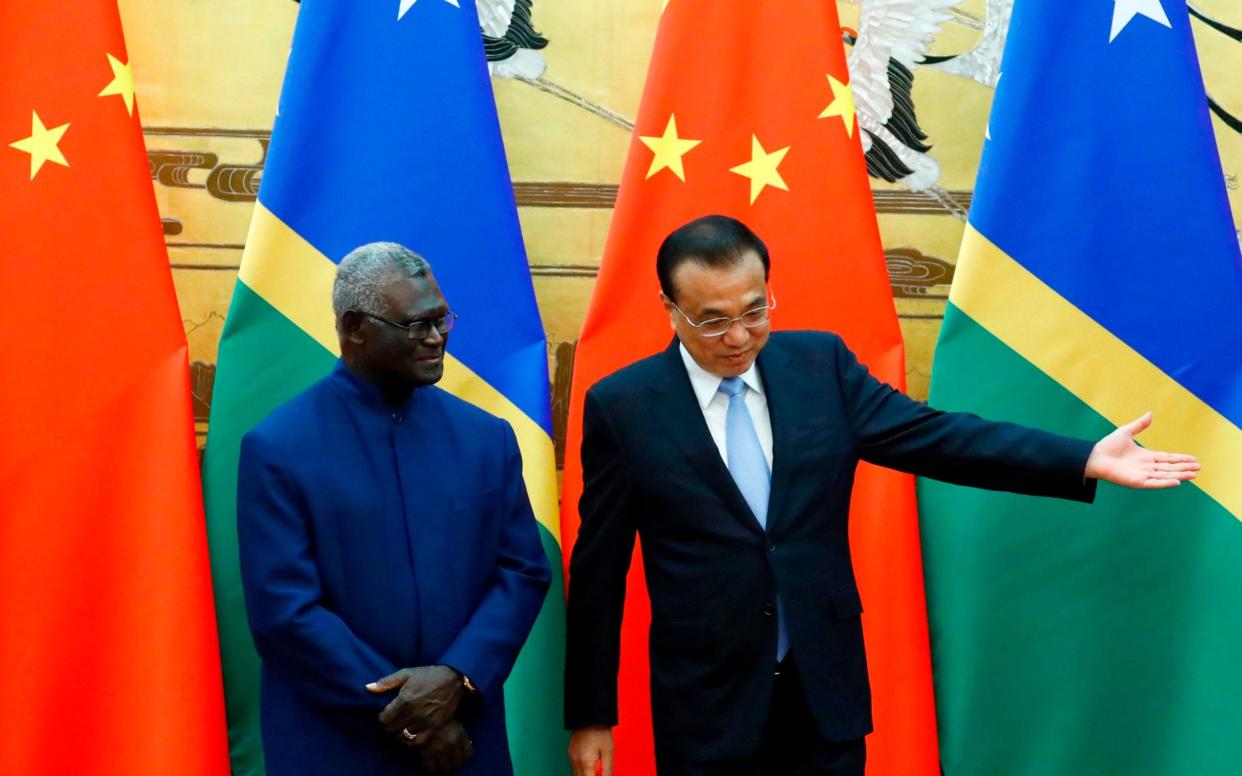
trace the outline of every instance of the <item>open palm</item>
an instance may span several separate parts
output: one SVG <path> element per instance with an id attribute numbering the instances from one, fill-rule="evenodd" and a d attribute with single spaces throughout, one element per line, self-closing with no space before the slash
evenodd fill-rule
<path id="1" fill-rule="evenodd" d="M 1085 473 L 1087 477 L 1103 480 L 1126 487 L 1145 489 L 1157 489 L 1177 486 L 1183 481 L 1194 479 L 1201 466 L 1193 455 L 1148 450 L 1135 443 L 1135 437 L 1151 425 L 1153 415 L 1149 412 L 1130 423 L 1119 427 L 1096 444 L 1089 457 Z"/>

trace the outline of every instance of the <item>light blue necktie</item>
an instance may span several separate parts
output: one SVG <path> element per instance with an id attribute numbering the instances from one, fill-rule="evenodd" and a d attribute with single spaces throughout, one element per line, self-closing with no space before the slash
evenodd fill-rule
<path id="1" fill-rule="evenodd" d="M 727 396 L 729 401 L 726 419 L 726 454 L 728 468 L 738 488 L 761 527 L 766 531 L 768 506 L 770 493 L 770 471 L 750 414 L 745 403 L 746 386 L 740 377 L 729 377 L 722 380 L 718 390 Z M 782 603 L 778 597 L 777 603 L 778 627 L 777 660 L 783 659 L 788 651 L 788 640 Z"/>

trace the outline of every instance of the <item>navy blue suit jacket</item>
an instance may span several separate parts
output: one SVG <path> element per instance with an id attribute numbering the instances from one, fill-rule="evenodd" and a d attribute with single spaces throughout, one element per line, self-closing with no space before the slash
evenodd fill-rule
<path id="1" fill-rule="evenodd" d="M 810 709 L 823 735 L 832 740 L 856 739 L 871 731 L 870 697 L 861 623 L 862 606 L 851 563 L 847 521 L 855 469 L 860 460 L 958 484 L 1091 501 L 1096 483 L 1082 479 L 1092 443 L 963 414 L 938 412 L 875 379 L 836 335 L 822 332 L 773 332 L 757 360 L 769 408 L 773 435 L 773 468 L 767 532 L 760 527 L 734 483 L 708 430 L 675 341 L 666 351 L 626 367 L 592 386 L 585 400 L 582 450 L 584 489 L 580 502 L 581 527 L 571 559 L 567 628 L 566 727 L 616 724 L 619 635 L 626 577 L 636 535 L 640 537 L 652 618 L 650 634 L 651 685 L 657 760 L 664 771 L 677 772 L 670 764 L 746 758 L 758 747 L 772 693 L 777 634 L 775 607 L 778 592 L 785 609 L 790 642 Z"/>
<path id="2" fill-rule="evenodd" d="M 385 407 L 377 390 L 339 363 L 330 375 L 282 406 L 251 431 L 242 442 L 238 491 L 238 536 L 247 613 L 262 664 L 261 717 L 268 774 L 419 773 L 416 755 L 382 730 L 377 715 L 395 694 L 372 695 L 363 686 L 402 667 L 444 664 L 468 675 L 483 694 L 482 710 L 468 726 L 477 753 L 462 774 L 511 773 L 505 729 L 502 686 L 535 619 L 549 585 L 550 573 L 524 485 L 517 442 L 508 424 L 435 387 L 417 389 L 401 407 Z"/>

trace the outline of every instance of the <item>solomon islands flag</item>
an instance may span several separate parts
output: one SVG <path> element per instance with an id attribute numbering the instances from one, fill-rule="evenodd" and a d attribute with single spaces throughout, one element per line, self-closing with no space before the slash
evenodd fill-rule
<path id="1" fill-rule="evenodd" d="M 1194 483 L 1166 491 L 1139 493 L 1102 484 L 1094 507 L 976 491 L 923 480 L 920 500 L 943 767 L 947 776 L 998 774 L 1148 774 L 1199 776 L 1236 773 L 1242 758 L 1242 604 L 1242 476 L 1242 265 L 1185 3 L 1171 0 L 1059 3 L 1017 0 L 969 220 L 934 364 L 931 397 L 934 404 L 1095 439 L 1151 409 L 1155 423 L 1139 440 L 1155 448 L 1196 453 L 1204 467 Z"/>
<path id="2" fill-rule="evenodd" d="M 470 2 L 320 0 L 305 3 L 298 18 L 265 171 L 220 349 L 204 465 L 204 478 L 235 774 L 263 773 L 258 720 L 258 662 L 246 622 L 237 561 L 235 502 L 239 439 L 267 413 L 331 370 L 339 351 L 329 296 L 337 262 L 355 246 L 378 239 L 400 242 L 429 257 L 441 288 L 462 321 L 452 334 L 441 387 L 511 422 L 521 446 L 525 478 L 556 582 L 505 689 L 515 772 L 537 776 L 566 771 L 560 708 L 563 654 L 563 594 L 546 344 L 532 288 L 474 4 Z"/>

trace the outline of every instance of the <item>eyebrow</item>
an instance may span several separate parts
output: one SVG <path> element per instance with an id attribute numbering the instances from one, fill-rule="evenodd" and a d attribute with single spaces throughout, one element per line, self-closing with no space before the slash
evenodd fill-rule
<path id="1" fill-rule="evenodd" d="M 745 307 L 744 312 L 763 306 L 767 305 L 767 300 L 766 296 L 757 296 L 752 298 L 750 303 Z M 699 311 L 699 316 L 707 316 L 728 317 L 723 311 L 718 308 L 708 306 Z"/>
<path id="2" fill-rule="evenodd" d="M 411 316 L 402 316 L 400 321 L 404 324 L 408 324 L 422 320 L 432 320 L 442 317 L 447 314 L 450 308 L 446 304 L 435 307 L 429 310 L 423 311 Z"/>

